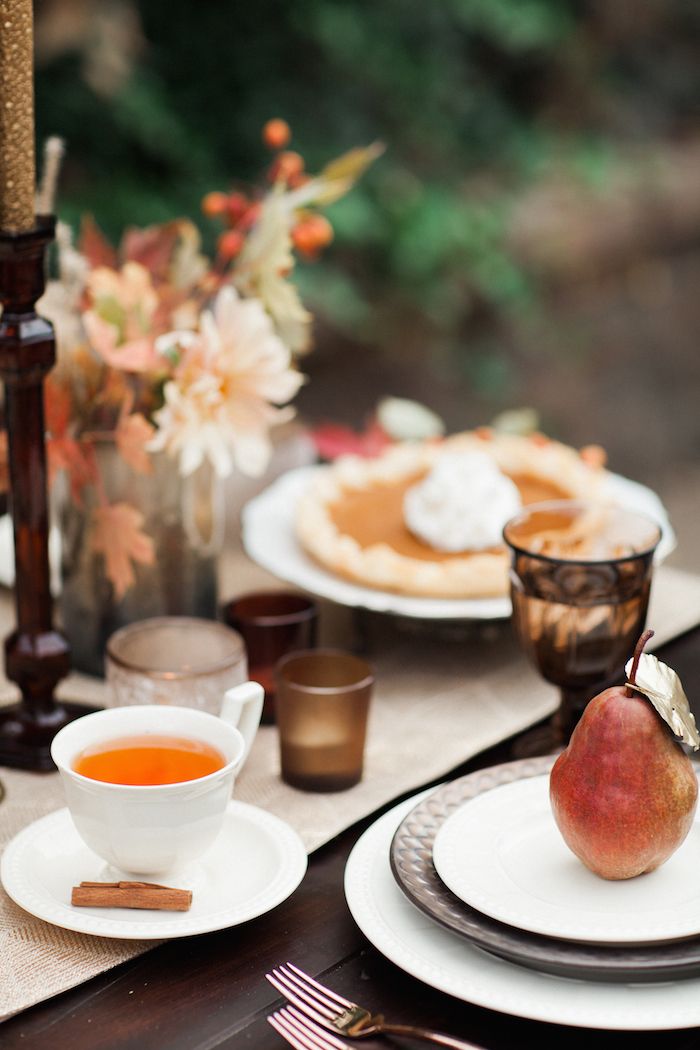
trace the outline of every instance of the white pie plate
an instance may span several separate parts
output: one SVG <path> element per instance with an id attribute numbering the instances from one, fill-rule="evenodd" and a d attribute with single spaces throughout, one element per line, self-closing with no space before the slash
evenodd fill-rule
<path id="1" fill-rule="evenodd" d="M 509 597 L 480 599 L 444 599 L 407 596 L 362 586 L 335 575 L 309 557 L 297 541 L 295 532 L 296 510 L 299 499 L 323 466 L 311 466 L 290 470 L 245 505 L 242 512 L 242 541 L 247 554 L 261 566 L 276 576 L 309 592 L 342 605 L 418 619 L 454 619 L 459 620 L 504 619 L 510 617 L 511 605 Z M 663 536 L 656 555 L 658 564 L 675 548 L 676 539 L 665 509 L 658 496 L 650 488 L 611 473 L 608 477 L 608 496 L 619 504 L 646 514 L 662 526 Z"/>
<path id="2" fill-rule="evenodd" d="M 89 850 L 77 833 L 67 809 L 61 809 L 29 825 L 15 836 L 5 849 L 0 866 L 0 878 L 8 895 L 24 910 L 56 926 L 81 933 L 123 939 L 166 939 L 203 933 L 235 926 L 267 912 L 285 900 L 301 882 L 307 867 L 307 855 L 299 837 L 290 826 L 272 814 L 249 804 L 231 801 L 221 833 L 206 854 L 183 875 L 154 880 L 193 890 L 193 904 L 188 912 L 71 907 L 71 887 L 83 881 L 106 881 L 110 873 L 103 860 Z"/>
<path id="3" fill-rule="evenodd" d="M 626 881 L 609 881 L 592 874 L 568 849 L 554 821 L 548 796 L 549 776 L 543 775 L 499 786 L 466 802 L 448 818 L 437 833 L 433 846 L 433 861 L 439 877 L 457 897 L 479 911 L 513 927 L 553 937 L 600 944 L 644 944 L 700 935 L 700 814 L 682 846 L 657 871 Z"/>
<path id="4" fill-rule="evenodd" d="M 394 832 L 405 815 L 429 792 L 422 792 L 388 811 L 361 836 L 349 857 L 345 875 L 345 894 L 351 913 L 364 935 L 381 953 L 401 969 L 430 986 L 465 1001 L 511 1015 L 575 1027 L 635 1031 L 657 1031 L 700 1026 L 700 977 L 661 984 L 625 985 L 557 978 L 501 960 L 468 944 L 463 938 L 444 929 L 411 904 L 396 884 L 390 869 L 389 852 Z"/>

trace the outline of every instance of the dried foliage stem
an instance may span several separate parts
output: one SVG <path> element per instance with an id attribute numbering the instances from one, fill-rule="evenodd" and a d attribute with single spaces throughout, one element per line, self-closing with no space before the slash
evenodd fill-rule
<path id="1" fill-rule="evenodd" d="M 42 177 L 36 200 L 36 211 L 38 215 L 50 215 L 54 210 L 56 191 L 61 164 L 65 149 L 63 140 L 59 137 L 53 136 L 46 141 L 44 148 Z"/>

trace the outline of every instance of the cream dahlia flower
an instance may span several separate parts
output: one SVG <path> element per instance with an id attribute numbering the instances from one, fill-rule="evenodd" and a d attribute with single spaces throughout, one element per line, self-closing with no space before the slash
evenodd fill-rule
<path id="1" fill-rule="evenodd" d="M 158 430 L 148 446 L 151 451 L 165 450 L 178 458 L 182 475 L 191 474 L 207 458 L 219 476 L 227 476 L 235 466 L 245 474 L 256 476 L 264 471 L 271 455 L 270 428 L 293 417 L 294 411 L 291 407 L 280 408 L 295 396 L 304 378 L 293 366 L 290 351 L 277 335 L 269 316 L 258 299 L 240 299 L 234 288 L 226 287 L 218 293 L 212 311 L 203 311 L 198 332 L 173 332 L 159 338 L 155 346 L 158 352 L 176 356 L 178 363 L 173 377 L 164 387 L 164 406 L 153 416 Z"/>

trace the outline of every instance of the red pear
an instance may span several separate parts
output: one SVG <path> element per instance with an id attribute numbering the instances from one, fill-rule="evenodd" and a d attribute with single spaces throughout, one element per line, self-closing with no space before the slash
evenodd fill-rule
<path id="1" fill-rule="evenodd" d="M 658 868 L 679 848 L 691 828 L 698 798 L 698 783 L 693 764 L 651 703 L 625 686 L 609 688 L 589 702 L 566 748 L 554 764 L 550 777 L 550 798 L 555 821 L 570 850 L 594 873 L 606 879 L 617 880 L 631 878 Z M 647 635 L 640 639 L 630 680 L 634 684 L 634 671 Z"/>

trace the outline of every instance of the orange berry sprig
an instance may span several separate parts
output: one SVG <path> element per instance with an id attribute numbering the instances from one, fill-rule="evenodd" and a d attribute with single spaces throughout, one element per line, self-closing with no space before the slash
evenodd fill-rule
<path id="1" fill-rule="evenodd" d="M 240 230 L 233 228 L 225 231 L 220 235 L 217 241 L 217 249 L 219 257 L 224 261 L 228 262 L 235 258 L 241 251 L 245 242 L 245 236 Z"/>
<path id="2" fill-rule="evenodd" d="M 272 183 L 283 182 L 290 188 L 295 188 L 307 181 L 309 177 L 305 171 L 305 165 L 303 157 L 296 151 L 285 149 L 291 141 L 292 133 L 289 124 L 281 118 L 275 118 L 268 121 L 263 128 L 262 136 L 264 144 L 272 151 L 277 151 L 277 155 L 268 169 L 267 178 Z"/>
<path id="3" fill-rule="evenodd" d="M 291 235 L 294 246 L 299 253 L 309 260 L 315 260 L 320 253 L 333 239 L 334 234 L 333 227 L 325 216 L 314 213 L 304 213 L 294 227 Z"/>
<path id="4" fill-rule="evenodd" d="M 226 264 L 234 260 L 243 249 L 248 232 L 255 225 L 260 213 L 261 203 L 250 198 L 240 191 L 222 192 L 213 190 L 202 199 L 202 210 L 207 217 L 220 219 L 227 227 L 220 235 L 217 242 L 217 251 L 220 262 Z M 298 152 L 284 148 L 290 144 L 292 134 L 289 124 L 281 118 L 273 118 L 263 126 L 262 138 L 265 145 L 276 154 L 267 172 L 267 180 L 274 184 L 282 183 L 289 189 L 294 189 L 302 185 L 311 178 L 306 172 L 304 159 Z M 315 260 L 323 249 L 333 240 L 334 232 L 330 222 L 322 215 L 309 211 L 299 212 L 291 234 L 293 246 L 300 255 L 311 261 Z"/>
<path id="5" fill-rule="evenodd" d="M 268 170 L 268 178 L 271 183 L 284 182 L 293 189 L 306 179 L 304 159 L 298 152 L 289 150 L 279 153 Z"/>
<path id="6" fill-rule="evenodd" d="M 289 124 L 284 120 L 280 118 L 274 118 L 267 121 L 263 128 L 262 135 L 264 144 L 271 150 L 279 150 L 288 145 L 291 139 L 291 130 Z"/>
<path id="7" fill-rule="evenodd" d="M 226 211 L 226 207 L 228 199 L 228 195 L 220 191 L 211 191 L 205 195 L 201 204 L 202 210 L 205 215 L 209 217 L 215 217 L 224 215 Z"/>
<path id="8" fill-rule="evenodd" d="M 217 243 L 218 255 L 222 261 L 229 262 L 239 254 L 243 247 L 246 235 L 257 219 L 260 211 L 260 204 L 239 191 L 233 191 L 226 193 L 219 191 L 213 191 L 205 195 L 202 201 L 202 211 L 207 217 L 220 219 L 227 227 L 219 236 Z"/>

